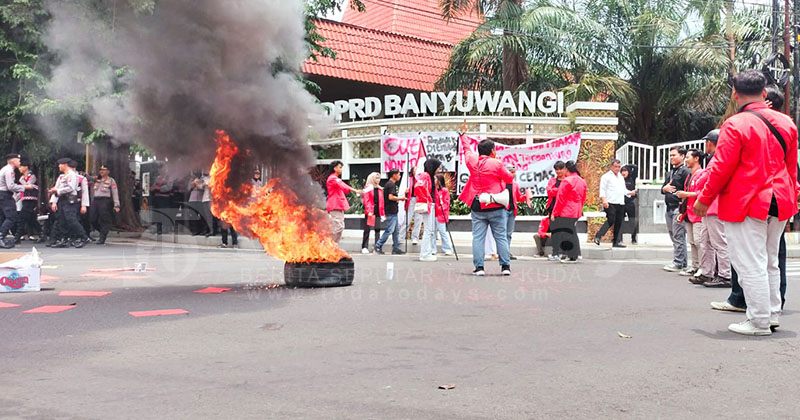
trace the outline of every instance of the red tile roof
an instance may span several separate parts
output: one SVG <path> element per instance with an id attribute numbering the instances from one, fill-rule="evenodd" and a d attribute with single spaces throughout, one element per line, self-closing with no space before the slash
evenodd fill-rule
<path id="1" fill-rule="evenodd" d="M 423 91 L 433 91 L 435 83 L 446 69 L 453 45 L 448 43 L 434 41 L 327 20 L 320 19 L 316 21 L 319 33 L 327 40 L 322 44 L 338 53 L 336 58 L 318 57 L 318 63 L 311 59 L 305 62 L 302 69 L 304 73 Z"/>
<path id="2" fill-rule="evenodd" d="M 342 22 L 372 29 L 418 37 L 424 39 L 455 44 L 467 37 L 483 22 L 483 18 L 475 13 L 469 14 L 462 14 L 448 22 L 443 20 L 440 7 L 440 0 L 362 0 L 365 6 L 365 12 L 361 12 L 351 9 L 346 10 Z"/>

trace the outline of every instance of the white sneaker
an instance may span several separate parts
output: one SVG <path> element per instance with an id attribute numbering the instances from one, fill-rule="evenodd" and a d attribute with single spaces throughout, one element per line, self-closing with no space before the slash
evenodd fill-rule
<path id="1" fill-rule="evenodd" d="M 412 240 L 412 245 L 418 245 L 418 240 Z"/>
<path id="2" fill-rule="evenodd" d="M 554 255 L 549 255 L 548 257 L 547 255 L 547 260 L 550 261 L 558 261 L 561 259 L 558 256 Z"/>
<path id="3" fill-rule="evenodd" d="M 509 276 L 511 275 L 511 271 L 510 268 L 503 268 L 502 271 L 502 275 L 505 276 Z"/>
<path id="4" fill-rule="evenodd" d="M 368 248 L 362 248 L 361 253 L 364 254 L 369 254 L 370 252 Z"/>
<path id="5" fill-rule="evenodd" d="M 680 271 L 679 275 L 684 276 L 690 277 L 694 276 L 694 275 L 696 271 L 692 268 L 687 267 Z"/>
<path id="6" fill-rule="evenodd" d="M 673 272 L 678 272 L 682 270 L 682 268 L 678 267 L 673 263 L 671 263 L 667 265 L 662 268 L 666 271 Z"/>
<path id="7" fill-rule="evenodd" d="M 771 328 L 758 328 L 749 320 L 749 319 L 739 323 L 729 324 L 728 330 L 735 333 L 744 335 L 757 336 L 768 336 L 772 334 Z"/>
<path id="8" fill-rule="evenodd" d="M 437 257 L 433 255 L 429 255 L 431 256 L 424 257 L 420 257 L 419 260 L 419 261 L 428 262 L 433 262 L 437 261 Z"/>
<path id="9" fill-rule="evenodd" d="M 710 305 L 712 309 L 717 310 L 723 311 L 740 312 L 746 312 L 746 309 L 733 306 L 726 301 L 724 302 L 711 302 Z"/>
<path id="10" fill-rule="evenodd" d="M 454 254 L 454 252 L 452 251 L 447 251 L 449 252 L 444 252 L 444 255 L 447 256 L 453 256 Z"/>

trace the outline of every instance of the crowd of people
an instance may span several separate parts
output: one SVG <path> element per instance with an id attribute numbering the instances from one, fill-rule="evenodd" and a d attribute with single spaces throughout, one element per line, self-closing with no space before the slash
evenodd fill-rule
<path id="1" fill-rule="evenodd" d="M 72 246 L 82 249 L 90 240 L 90 234 L 96 229 L 99 233 L 99 237 L 95 242 L 100 245 L 104 244 L 112 226 L 114 214 L 120 210 L 119 192 L 116 181 L 110 175 L 109 168 L 100 165 L 98 177 L 92 177 L 77 171 L 77 163 L 69 158 L 58 159 L 57 163 L 60 174 L 52 187 L 43 192 L 47 198 L 47 205 L 45 209 L 39 209 L 40 191 L 39 183 L 28 162 L 18 154 L 13 153 L 6 156 L 6 164 L 0 171 L 0 212 L 2 216 L 2 223 L 0 227 L 0 247 L 8 249 L 26 239 L 58 248 Z M 43 226 L 38 221 L 39 213 L 47 213 L 48 217 Z"/>

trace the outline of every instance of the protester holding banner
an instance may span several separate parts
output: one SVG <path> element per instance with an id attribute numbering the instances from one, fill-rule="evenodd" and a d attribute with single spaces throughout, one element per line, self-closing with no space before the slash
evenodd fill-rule
<path id="1" fill-rule="evenodd" d="M 424 164 L 424 170 L 416 175 L 414 191 L 414 195 L 416 199 L 416 203 L 413 209 L 415 214 L 420 214 L 424 219 L 425 228 L 422 240 L 419 261 L 432 262 L 438 260 L 434 253 L 436 248 L 432 245 L 435 243 L 436 209 L 435 203 L 436 195 L 436 190 L 434 182 L 435 175 L 440 171 L 440 162 L 436 159 L 427 159 Z"/>
<path id="2" fill-rule="evenodd" d="M 450 240 L 447 229 L 447 223 L 449 222 L 450 210 L 450 192 L 447 187 L 444 175 L 438 173 L 435 178 L 436 182 L 436 228 L 434 233 L 432 246 L 435 254 L 436 252 L 436 232 L 441 239 L 442 245 L 442 250 L 445 256 L 450 256 L 454 254 L 453 246 Z"/>
<path id="3" fill-rule="evenodd" d="M 478 153 L 477 157 L 465 143 L 466 137 L 462 136 L 461 147 L 465 154 L 464 161 L 469 172 L 469 178 L 459 198 L 463 202 L 470 206 L 471 210 L 473 241 L 473 263 L 475 267 L 473 274 L 477 276 L 484 276 L 484 250 L 487 227 L 491 225 L 491 230 L 497 245 L 502 274 L 507 276 L 511 274 L 508 238 L 506 230 L 507 218 L 506 204 L 501 204 L 504 200 L 508 203 L 508 191 L 505 185 L 513 182 L 514 178 L 501 161 L 497 159 L 494 142 L 490 140 L 483 140 L 477 145 Z"/>
<path id="4" fill-rule="evenodd" d="M 576 230 L 576 223 L 582 214 L 587 192 L 587 184 L 580 174 L 574 161 L 568 161 L 565 166 L 569 174 L 560 184 L 553 211 L 550 217 L 553 240 L 554 254 L 563 256 L 560 261 L 564 263 L 576 263 L 580 254 L 580 242 Z"/>
<path id="5" fill-rule="evenodd" d="M 545 216 L 541 221 L 537 233 L 533 235 L 537 249 L 537 255 L 542 257 L 546 254 L 544 250 L 548 238 L 551 237 L 550 228 L 550 219 L 555 203 L 559 187 L 562 181 L 567 175 L 564 162 L 559 160 L 554 165 L 554 171 L 557 177 L 549 179 L 547 186 L 547 202 Z M 554 253 L 547 258 L 553 260 L 558 259 Z"/>
<path id="6" fill-rule="evenodd" d="M 337 160 L 332 162 L 330 165 L 331 174 L 327 177 L 326 186 L 328 195 L 326 209 L 332 222 L 332 234 L 334 242 L 339 243 L 345 227 L 344 218 L 344 214 L 350 207 L 344 192 L 354 192 L 360 195 L 362 191 L 354 189 L 341 180 L 340 177 L 343 171 L 343 163 Z"/>
<path id="7" fill-rule="evenodd" d="M 411 217 L 407 218 L 413 223 L 411 236 L 412 240 L 412 245 L 417 245 L 420 235 L 421 229 L 424 223 L 425 217 L 421 214 L 414 211 L 413 210 L 417 202 L 415 189 L 416 177 L 416 168 L 412 167 L 409 174 L 409 185 L 410 183 L 409 191 L 405 194 L 410 198 L 406 203 L 406 212 L 411 211 Z M 403 231 L 407 233 L 407 230 Z"/>
<path id="8" fill-rule="evenodd" d="M 526 200 L 525 194 L 523 195 L 519 185 L 516 180 L 506 185 L 509 192 L 510 203 L 507 212 L 507 225 L 506 229 L 510 252 L 510 247 L 513 233 L 515 229 L 515 221 L 517 214 L 517 203 Z M 508 164 L 507 167 L 512 176 L 516 177 L 516 167 L 512 164 Z M 516 260 L 516 257 L 509 253 L 511 260 Z"/>
<path id="9" fill-rule="evenodd" d="M 380 173 L 374 172 L 367 177 L 363 191 L 362 198 L 365 215 L 363 230 L 364 232 L 362 240 L 362 254 L 370 254 L 368 246 L 370 231 L 373 228 L 375 233 L 376 249 L 377 249 L 377 244 L 380 237 L 380 222 L 378 218 L 382 220 L 385 218 L 385 213 L 383 189 L 380 186 Z"/>

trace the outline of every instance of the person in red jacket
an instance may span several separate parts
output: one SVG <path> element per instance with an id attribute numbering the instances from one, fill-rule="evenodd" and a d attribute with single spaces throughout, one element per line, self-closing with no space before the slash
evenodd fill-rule
<path id="1" fill-rule="evenodd" d="M 350 207 L 345 195 L 346 192 L 354 192 L 360 195 L 361 191 L 353 188 L 342 181 L 340 177 L 343 171 L 343 163 L 337 160 L 330 164 L 331 173 L 328 177 L 326 182 L 327 194 L 328 192 L 326 208 L 332 223 L 332 237 L 335 242 L 339 243 L 345 226 L 344 221 L 344 214 Z"/>
<path id="2" fill-rule="evenodd" d="M 702 178 L 706 178 L 705 171 L 700 164 L 704 159 L 704 153 L 696 149 L 690 149 L 687 151 L 686 166 L 690 169 L 691 173 L 684 190 L 676 192 L 677 197 L 686 200 L 686 213 L 681 216 L 685 225 L 691 250 L 691 265 L 679 274 L 689 276 L 689 283 L 700 285 L 714 278 L 709 276 L 710 272 L 701 270 L 701 263 L 705 250 L 702 240 L 702 237 L 706 235 L 702 218 L 698 216 L 694 213 L 693 206 L 699 189 L 698 182 Z"/>
<path id="3" fill-rule="evenodd" d="M 436 234 L 438 233 L 442 243 L 442 250 L 445 256 L 450 256 L 454 254 L 453 247 L 448 234 L 447 225 L 449 221 L 450 211 L 450 192 L 447 187 L 444 175 L 438 173 L 435 178 L 436 180 L 436 210 L 435 214 L 436 220 L 436 228 L 434 233 L 432 246 L 435 254 L 436 248 Z"/>
<path id="4" fill-rule="evenodd" d="M 580 243 L 576 230 L 576 222 L 582 215 L 587 193 L 587 184 L 580 174 L 574 161 L 569 161 L 565 165 L 569 175 L 564 178 L 559 187 L 554 206 L 550 219 L 553 242 L 554 254 L 563 256 L 560 260 L 563 263 L 576 263 L 580 254 Z"/>
<path id="5" fill-rule="evenodd" d="M 547 194 L 547 200 L 545 216 L 540 222 L 537 233 L 533 235 L 537 250 L 537 255 L 542 257 L 546 254 L 544 250 L 547 240 L 551 235 L 549 228 L 550 224 L 550 216 L 552 212 L 560 183 L 566 177 L 565 163 L 559 160 L 554 165 L 554 170 L 556 177 L 549 180 L 546 188 Z M 547 258 L 553 260 L 558 259 L 552 254 Z"/>
<path id="6" fill-rule="evenodd" d="M 435 199 L 437 196 L 434 180 L 435 176 L 440 170 L 441 163 L 436 159 L 427 159 L 424 163 L 424 170 L 416 175 L 414 186 L 414 195 L 416 199 L 414 210 L 415 213 L 420 214 L 424 217 L 424 231 L 422 240 L 419 261 L 432 262 L 437 260 L 435 253 L 435 238 L 436 212 Z"/>
<path id="7" fill-rule="evenodd" d="M 384 200 L 383 190 L 380 186 L 380 173 L 374 172 L 367 177 L 363 191 L 362 200 L 364 207 L 365 216 L 364 223 L 364 232 L 362 240 L 362 254 L 366 254 L 370 253 L 368 246 L 370 230 L 374 228 L 376 245 L 380 237 L 380 220 L 385 219 Z"/>
<path id="8" fill-rule="evenodd" d="M 697 215 L 703 217 L 714 200 L 719 199 L 719 218 L 725 222 L 725 230 L 728 241 L 731 261 L 736 271 L 747 302 L 747 320 L 729 325 L 730 332 L 746 335 L 772 335 L 771 328 L 778 328 L 781 311 L 780 274 L 778 255 L 780 237 L 787 220 L 797 212 L 798 185 L 797 180 L 797 128 L 789 117 L 769 108 L 764 101 L 766 94 L 766 78 L 759 70 L 746 70 L 734 77 L 734 98 L 741 111 L 724 122 L 721 129 L 713 166 L 709 170 L 709 179 L 697 199 L 694 208 Z"/>
<path id="9" fill-rule="evenodd" d="M 485 276 L 484 263 L 486 235 L 489 226 L 496 243 L 502 275 L 511 276 L 510 263 L 510 252 L 506 230 L 507 226 L 507 212 L 505 206 L 492 200 L 479 200 L 482 194 L 492 195 L 504 192 L 507 194 L 506 185 L 512 183 L 514 178 L 502 162 L 496 158 L 494 142 L 488 139 L 480 142 L 477 147 L 478 155 L 473 154 L 462 137 L 461 149 L 466 151 L 464 161 L 470 174 L 469 178 L 462 192 L 459 196 L 459 200 L 470 206 L 471 212 L 473 240 L 472 245 L 474 270 L 473 274 L 477 276 Z"/>

